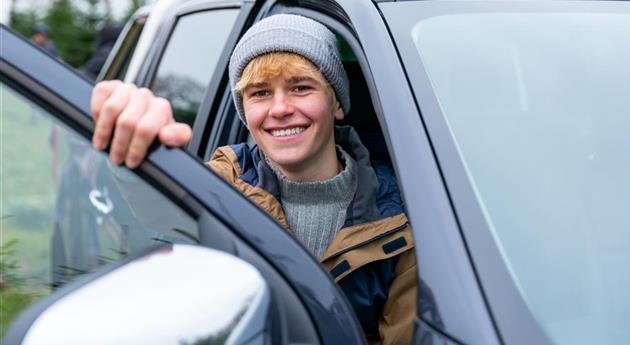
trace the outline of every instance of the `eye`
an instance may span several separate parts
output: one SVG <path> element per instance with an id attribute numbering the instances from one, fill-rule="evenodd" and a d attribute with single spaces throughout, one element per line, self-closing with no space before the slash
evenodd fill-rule
<path id="1" fill-rule="evenodd" d="M 266 97 L 270 95 L 270 92 L 267 90 L 262 89 L 260 90 L 255 90 L 249 93 L 249 97 L 252 98 L 262 98 Z"/>
<path id="2" fill-rule="evenodd" d="M 309 85 L 297 85 L 293 87 L 292 91 L 298 93 L 303 93 L 309 91 L 313 89 L 313 87 Z"/>

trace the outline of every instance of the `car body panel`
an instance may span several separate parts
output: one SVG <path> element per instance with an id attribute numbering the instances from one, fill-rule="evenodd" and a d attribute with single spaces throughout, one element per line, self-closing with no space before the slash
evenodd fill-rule
<path id="1" fill-rule="evenodd" d="M 388 23 L 411 85 L 441 171 L 456 218 L 493 320 L 503 343 L 510 344 L 550 344 L 554 342 L 542 327 L 540 320 L 535 319 L 530 306 L 504 258 L 501 248 L 495 240 L 486 211 L 478 199 L 476 190 L 468 174 L 468 169 L 462 159 L 460 150 L 433 89 L 433 81 L 429 79 L 424 65 L 418 62 L 418 49 L 409 45 L 411 33 L 407 31 L 410 24 L 446 15 L 455 16 L 469 14 L 490 13 L 494 14 L 505 13 L 617 13 L 628 12 L 628 2 L 580 2 L 568 1 L 546 2 L 509 2 L 471 1 L 467 2 L 451 1 L 433 1 L 396 4 L 384 3 L 379 6 Z"/>

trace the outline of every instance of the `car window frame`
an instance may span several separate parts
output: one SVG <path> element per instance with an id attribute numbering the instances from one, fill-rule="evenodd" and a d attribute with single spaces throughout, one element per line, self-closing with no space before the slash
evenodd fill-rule
<path id="1" fill-rule="evenodd" d="M 200 240 L 203 245 L 228 252 L 241 257 L 256 258 L 260 261 L 256 267 L 268 270 L 278 276 L 296 295 L 307 312 L 322 344 L 335 344 L 340 340 L 348 344 L 364 344 L 363 335 L 355 319 L 354 312 L 341 291 L 318 261 L 268 214 L 193 156 L 182 149 L 170 148 L 154 143 L 145 161 L 133 171 L 141 178 L 158 189 L 178 206 L 195 217 L 200 225 Z M 77 135 L 89 140 L 94 130 L 89 103 L 92 84 L 63 64 L 37 49 L 32 43 L 24 41 L 5 27 L 0 26 L 0 37 L 3 43 L 0 65 L 0 78 L 6 84 L 49 111 L 56 118 L 75 131 Z"/>
<path id="2" fill-rule="evenodd" d="M 222 72 L 226 51 L 231 51 L 247 17 L 254 6 L 253 2 L 237 1 L 211 1 L 204 0 L 180 4 L 173 14 L 161 23 L 155 39 L 156 43 L 152 45 L 148 53 L 149 59 L 140 67 L 140 71 L 135 81 L 136 85 L 143 87 L 149 87 L 155 80 L 160 64 L 180 18 L 194 13 L 227 9 L 234 9 L 239 11 L 237 17 L 223 49 L 223 53 L 219 59 L 209 79 L 209 83 L 206 87 L 193 124 L 193 136 L 186 148 L 189 152 L 200 157 L 198 150 L 201 142 L 208 139 L 208 135 L 204 133 L 204 129 L 210 115 L 215 113 L 209 109 L 213 105 L 211 96 L 216 93 L 223 78 L 218 78 L 218 74 Z"/>
<path id="3" fill-rule="evenodd" d="M 125 76 L 120 74 L 129 62 L 138 43 L 148 17 L 150 12 L 150 7 L 142 7 L 133 15 L 123 28 L 112 49 L 98 75 L 96 81 L 108 80 Z M 136 26 L 139 20 L 145 20 L 141 27 Z"/>

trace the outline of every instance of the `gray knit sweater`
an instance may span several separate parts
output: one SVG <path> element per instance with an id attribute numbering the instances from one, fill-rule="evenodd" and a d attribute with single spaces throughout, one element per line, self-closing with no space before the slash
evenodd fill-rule
<path id="1" fill-rule="evenodd" d="M 297 182 L 287 179 L 273 164 L 269 164 L 278 178 L 281 202 L 290 228 L 297 239 L 316 257 L 320 257 L 324 252 L 336 234 L 343 226 L 345 222 L 347 209 L 356 192 L 358 183 L 356 163 L 350 155 L 337 146 L 338 154 L 345 166 L 341 172 L 332 178 L 327 180 L 311 182 Z"/>

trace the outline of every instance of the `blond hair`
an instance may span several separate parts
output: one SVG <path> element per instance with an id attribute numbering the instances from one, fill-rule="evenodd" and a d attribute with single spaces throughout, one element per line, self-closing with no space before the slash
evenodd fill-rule
<path id="1" fill-rule="evenodd" d="M 236 84 L 234 88 L 237 92 L 242 94 L 243 90 L 252 84 L 282 76 L 288 76 L 297 75 L 310 77 L 328 87 L 334 95 L 334 92 L 328 82 L 320 71 L 309 60 L 298 54 L 286 52 L 274 52 L 261 55 L 251 60 L 245 68 L 240 79 Z"/>

